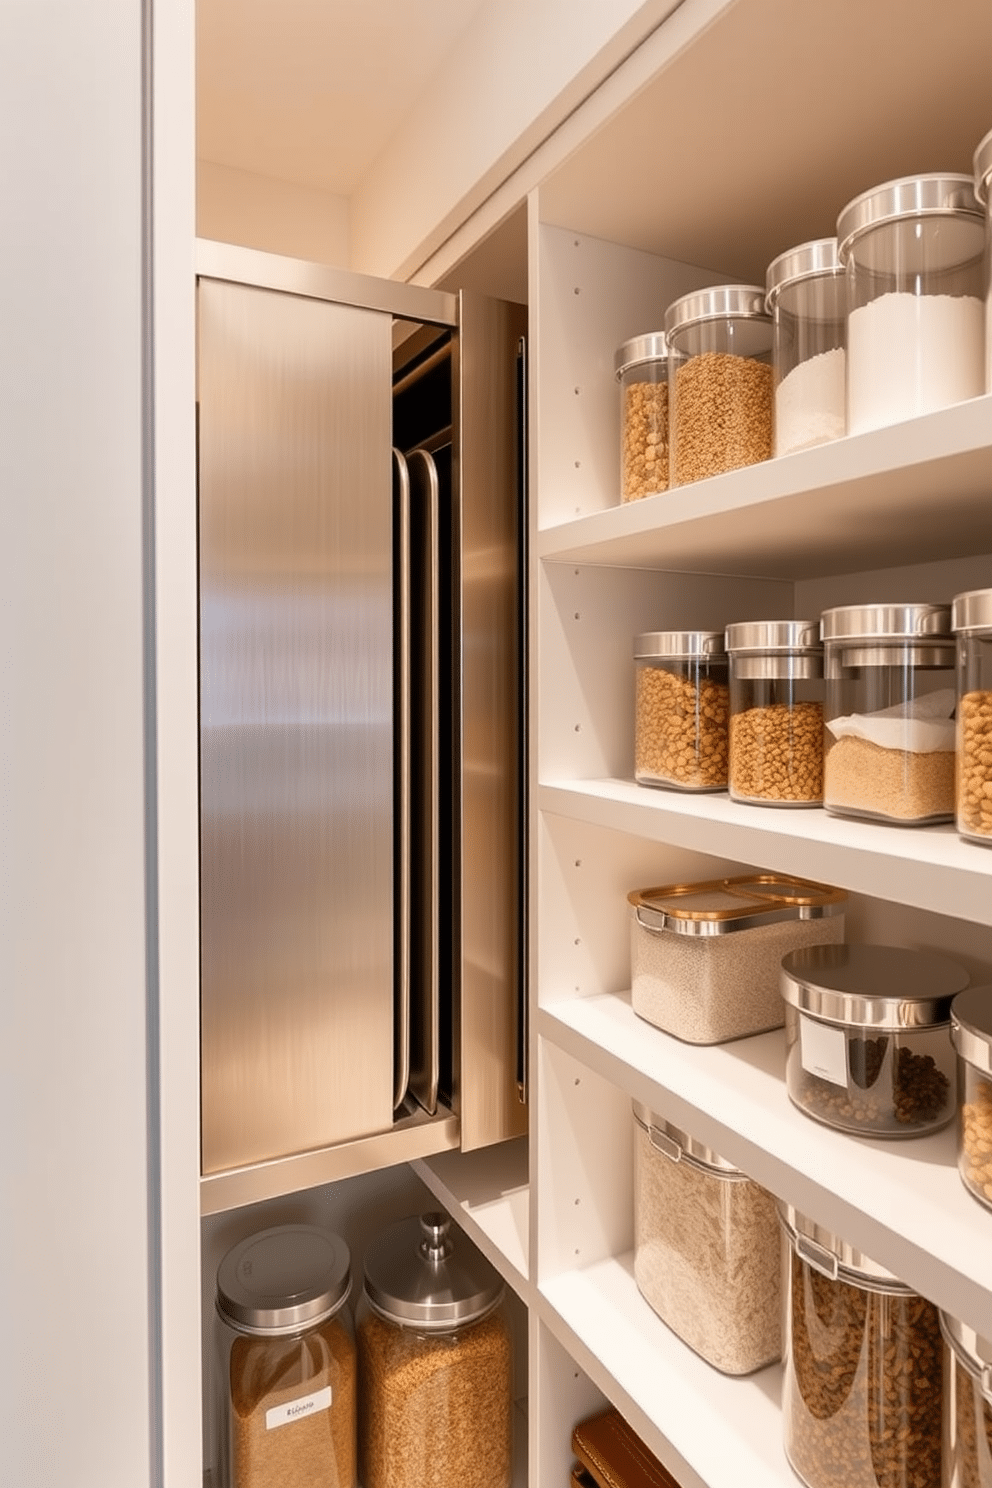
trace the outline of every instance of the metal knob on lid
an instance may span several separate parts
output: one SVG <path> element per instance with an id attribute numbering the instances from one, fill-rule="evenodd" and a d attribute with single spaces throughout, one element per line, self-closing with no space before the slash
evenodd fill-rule
<path id="1" fill-rule="evenodd" d="M 504 1292 L 502 1280 L 486 1259 L 465 1237 L 455 1232 L 447 1215 L 432 1212 L 408 1218 L 390 1227 L 369 1246 L 365 1260 L 365 1295 L 373 1310 L 387 1320 L 425 1330 L 446 1330 L 482 1318 L 498 1304 Z"/>

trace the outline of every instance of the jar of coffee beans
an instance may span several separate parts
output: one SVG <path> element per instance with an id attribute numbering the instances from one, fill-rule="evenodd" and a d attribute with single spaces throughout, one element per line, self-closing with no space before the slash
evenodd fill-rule
<path id="1" fill-rule="evenodd" d="M 729 692 L 728 667 L 723 631 L 707 632 L 647 632 L 635 640 L 635 779 L 642 784 L 686 791 L 715 791 L 727 788 Z"/>
<path id="2" fill-rule="evenodd" d="M 992 589 L 963 593 L 953 600 L 951 625 L 957 640 L 956 826 L 959 833 L 964 839 L 992 847 Z"/>
<path id="3" fill-rule="evenodd" d="M 940 1311 L 939 1318 L 944 1344 L 944 1488 L 985 1488 L 992 1483 L 992 1343 L 948 1313 Z"/>
<path id="4" fill-rule="evenodd" d="M 792 620 L 739 623 L 727 627 L 726 644 L 730 660 L 729 793 L 734 800 L 756 805 L 784 807 L 816 807 L 823 803 L 823 652 L 819 634 L 819 621 Z"/>
<path id="5" fill-rule="evenodd" d="M 624 343 L 617 351 L 615 361 L 616 376 L 620 387 L 620 487 L 622 503 L 669 489 L 669 467 L 668 347 L 663 331 L 638 336 Z"/>
<path id="6" fill-rule="evenodd" d="M 954 999 L 951 1006 L 951 1039 L 958 1056 L 958 1168 L 965 1187 L 986 1207 L 992 1209 L 992 985 L 967 989 Z"/>

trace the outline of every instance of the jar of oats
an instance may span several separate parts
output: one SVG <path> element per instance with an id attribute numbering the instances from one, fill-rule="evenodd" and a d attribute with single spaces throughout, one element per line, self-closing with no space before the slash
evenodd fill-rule
<path id="1" fill-rule="evenodd" d="M 823 739 L 823 654 L 818 621 L 791 620 L 739 623 L 727 627 L 726 644 L 730 660 L 729 793 L 734 800 L 761 806 L 812 807 L 822 805 Z"/>
<path id="2" fill-rule="evenodd" d="M 954 998 L 951 1007 L 951 1039 L 958 1056 L 958 1168 L 965 1187 L 986 1207 L 992 1209 L 992 986 L 969 988 Z"/>
<path id="3" fill-rule="evenodd" d="M 713 632 L 647 632 L 635 640 L 635 779 L 641 784 L 687 791 L 715 791 L 727 788 L 729 694 L 728 665 L 723 631 Z"/>
<path id="4" fill-rule="evenodd" d="M 992 1483 L 992 1343 L 947 1312 L 940 1311 L 939 1318 L 944 1344 L 944 1488 L 988 1488 Z"/>
<path id="5" fill-rule="evenodd" d="M 366 1251 L 364 1291 L 357 1310 L 359 1377 L 359 1476 L 365 1488 L 510 1488 L 512 1473 L 512 1358 L 510 1329 L 502 1305 L 505 1287 L 495 1270 L 441 1212 L 401 1220 L 377 1238 Z"/>
<path id="6" fill-rule="evenodd" d="M 953 600 L 951 625 L 957 639 L 956 822 L 958 833 L 967 840 L 992 846 L 992 589 L 963 593 Z"/>
<path id="7" fill-rule="evenodd" d="M 615 359 L 616 377 L 620 387 L 620 486 L 622 503 L 669 489 L 669 467 L 668 349 L 664 333 L 654 331 L 626 341 L 618 350 Z"/>
<path id="8" fill-rule="evenodd" d="M 786 1235 L 784 1361 L 782 1404 L 785 1452 L 792 1467 L 810 1488 L 941 1488 L 943 1380 L 943 1350 L 938 1309 L 865 1254 L 784 1204 L 779 1208 Z"/>
<path id="9" fill-rule="evenodd" d="M 750 285 L 726 285 L 690 293 L 673 302 L 665 313 L 665 327 L 670 359 L 670 485 L 677 486 L 766 460 L 772 455 L 772 318 L 765 308 L 765 289 Z"/>

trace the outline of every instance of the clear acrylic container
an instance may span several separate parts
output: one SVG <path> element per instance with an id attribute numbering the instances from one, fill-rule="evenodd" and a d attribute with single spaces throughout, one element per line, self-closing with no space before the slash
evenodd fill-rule
<path id="1" fill-rule="evenodd" d="M 641 1018 L 685 1041 L 697 1044 L 717 1044 L 782 1026 L 785 1018 L 779 983 L 782 958 L 787 952 L 807 945 L 844 940 L 846 891 L 782 875 L 751 875 L 638 890 L 629 893 L 631 946 L 632 1007 Z"/>
<path id="2" fill-rule="evenodd" d="M 838 253 L 848 275 L 847 363 L 847 430 L 851 435 L 913 417 L 980 395 L 985 389 L 985 319 L 983 269 L 985 226 L 970 174 L 928 174 L 887 182 L 856 197 L 841 211 L 837 223 Z"/>
<path id="3" fill-rule="evenodd" d="M 766 275 L 766 306 L 773 317 L 773 454 L 780 456 L 829 442 L 846 433 L 846 276 L 838 258 L 836 237 L 803 243 L 774 259 Z"/>
<path id="4" fill-rule="evenodd" d="M 687 791 L 713 791 L 727 788 L 728 720 L 729 708 L 728 661 L 724 648 L 724 632 L 648 632 L 635 639 L 635 779 L 641 784 Z"/>
<path id="5" fill-rule="evenodd" d="M 958 1057 L 958 1092 L 959 1098 L 957 1160 L 960 1175 L 966 1187 L 980 1203 L 992 1210 L 992 985 L 967 989 L 954 999 L 951 1009 L 951 1038 Z"/>
<path id="6" fill-rule="evenodd" d="M 765 308 L 765 291 L 758 286 L 728 285 L 694 292 L 675 301 L 665 313 L 665 329 L 670 355 L 670 484 L 674 487 L 765 460 L 772 455 L 772 321 Z"/>
<path id="7" fill-rule="evenodd" d="M 615 360 L 616 377 L 620 387 L 620 480 L 621 502 L 627 502 L 667 490 L 669 483 L 668 349 L 664 333 L 655 331 L 633 338 L 618 348 Z"/>
<path id="8" fill-rule="evenodd" d="M 968 840 L 992 847 L 992 589 L 964 593 L 953 600 L 951 625 L 957 640 L 956 823 L 959 834 Z"/>
<path id="9" fill-rule="evenodd" d="M 976 197 L 985 210 L 986 233 L 985 252 L 985 390 L 992 393 L 992 130 L 982 140 L 976 150 L 974 158 L 974 188 Z"/>
<path id="10" fill-rule="evenodd" d="M 953 820 L 955 767 L 955 645 L 951 630 L 951 606 L 923 604 L 891 605 L 853 605 L 825 611 L 821 621 L 825 666 L 824 806 L 832 813 L 913 826 Z"/>
<path id="11" fill-rule="evenodd" d="M 703 1144 L 635 1101 L 633 1105 L 635 1146 L 634 1179 L 635 1277 L 640 1293 L 671 1330 L 710 1364 L 729 1375 L 745 1375 L 781 1358 L 781 1235 L 774 1199 L 759 1185 Z"/>
<path id="12" fill-rule="evenodd" d="M 808 1488 L 941 1488 L 943 1381 L 943 1350 L 938 1309 L 861 1252 L 789 1207 L 780 1207 L 786 1238 L 783 1403 L 784 1448 L 791 1466 Z"/>
<path id="13" fill-rule="evenodd" d="M 782 960 L 781 992 L 786 1004 L 786 1080 L 789 1097 L 801 1111 L 828 1126 L 857 1135 L 905 1139 L 938 1130 L 955 1119 L 955 1060 L 950 1034 L 951 999 L 969 985 L 968 973 L 955 961 L 933 953 L 897 947 L 864 944 L 817 945 L 788 953 Z"/>
<path id="14" fill-rule="evenodd" d="M 992 1343 L 948 1313 L 941 1311 L 939 1317 L 944 1343 L 944 1393 L 943 1488 L 992 1488 Z"/>
<path id="15" fill-rule="evenodd" d="M 761 806 L 814 807 L 823 804 L 823 654 L 818 621 L 743 622 L 727 627 L 726 646 L 730 660 L 729 793 L 734 800 Z"/>
<path id="16" fill-rule="evenodd" d="M 341 1238 L 308 1224 L 270 1228 L 239 1243 L 226 1254 L 218 1270 L 216 1300 L 218 1455 L 216 1488 L 356 1488 L 356 1354 L 352 1316 L 347 1304 L 351 1283 L 349 1250 Z"/>

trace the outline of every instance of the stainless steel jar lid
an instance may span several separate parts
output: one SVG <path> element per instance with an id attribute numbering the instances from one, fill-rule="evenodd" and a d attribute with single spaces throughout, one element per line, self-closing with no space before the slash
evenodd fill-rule
<path id="1" fill-rule="evenodd" d="M 951 608 L 948 604 L 876 604 L 845 606 L 826 610 L 821 617 L 821 633 L 823 641 L 845 641 L 942 640 L 951 638 Z"/>
<path id="2" fill-rule="evenodd" d="M 992 130 L 980 142 L 975 152 L 973 160 L 974 174 L 974 192 L 978 201 L 984 205 L 988 200 L 990 184 L 992 180 Z"/>
<path id="3" fill-rule="evenodd" d="M 744 1179 L 747 1175 L 712 1149 L 655 1113 L 646 1104 L 633 1100 L 632 1108 L 635 1121 L 647 1134 L 653 1147 L 673 1163 L 685 1161 L 691 1166 L 712 1171 L 723 1178 Z"/>
<path id="4" fill-rule="evenodd" d="M 819 622 L 804 620 L 766 621 L 736 623 L 728 626 L 725 635 L 727 653 L 752 652 L 798 652 L 817 653 L 822 651 Z"/>
<path id="5" fill-rule="evenodd" d="M 946 216 L 982 218 L 982 213 L 975 196 L 973 176 L 959 173 L 933 173 L 901 178 L 881 184 L 858 195 L 843 208 L 837 219 L 838 256 L 844 264 L 854 242 L 866 232 L 885 222 L 922 217 Z"/>
<path id="6" fill-rule="evenodd" d="M 918 1029 L 949 1024 L 952 998 L 969 985 L 969 973 L 957 962 L 938 954 L 901 947 L 867 944 L 821 944 L 794 950 L 782 958 L 780 987 L 785 1002 L 817 1019 L 847 1027 L 866 1027 L 896 1030 Z"/>
<path id="7" fill-rule="evenodd" d="M 760 286 L 729 284 L 691 292 L 674 301 L 665 312 L 665 332 L 670 344 L 673 335 L 695 325 L 709 321 L 745 319 L 772 323 L 765 307 L 765 292 Z"/>
<path id="8" fill-rule="evenodd" d="M 992 636 L 992 588 L 967 592 L 955 597 L 952 604 L 951 627 L 957 635 L 985 635 Z"/>
<path id="9" fill-rule="evenodd" d="M 365 1260 L 365 1294 L 374 1311 L 389 1320 L 425 1331 L 445 1331 L 481 1318 L 498 1304 L 505 1288 L 496 1270 L 464 1236 L 455 1233 L 448 1216 L 437 1211 L 405 1219 L 390 1227 L 369 1246 Z"/>
<path id="10" fill-rule="evenodd" d="M 953 1045 L 961 1057 L 982 1073 L 992 1076 L 992 984 L 967 989 L 954 998 L 951 1007 L 951 1036 Z"/>
<path id="11" fill-rule="evenodd" d="M 724 631 L 690 631 L 686 632 L 656 632 L 642 634 L 636 638 L 634 655 L 636 660 L 657 658 L 726 660 Z"/>
<path id="12" fill-rule="evenodd" d="M 766 275 L 766 308 L 772 312 L 783 289 L 797 282 L 818 278 L 841 278 L 844 272 L 838 256 L 836 236 L 811 241 L 790 249 L 780 255 L 769 265 Z"/>
<path id="13" fill-rule="evenodd" d="M 909 1295 L 913 1290 L 883 1266 L 831 1231 L 798 1212 L 794 1207 L 780 1202 L 777 1206 L 780 1220 L 798 1257 L 831 1279 L 844 1281 L 864 1289 Z"/>
<path id="14" fill-rule="evenodd" d="M 815 920 L 842 913 L 847 899 L 846 891 L 792 877 L 773 875 L 747 875 L 718 880 L 634 890 L 627 895 L 639 925 L 651 934 L 670 933 L 695 937 L 716 937 L 775 923 Z"/>
<path id="15" fill-rule="evenodd" d="M 242 1332 L 270 1336 L 291 1335 L 322 1323 L 346 1302 L 351 1286 L 350 1253 L 341 1237 L 308 1224 L 272 1227 L 240 1242 L 228 1251 L 218 1267 L 216 1305 L 220 1317 Z"/>
<path id="16" fill-rule="evenodd" d="M 986 1398 L 992 1401 L 992 1343 L 984 1338 L 974 1329 L 940 1309 L 938 1315 L 941 1332 L 960 1364 L 979 1385 Z"/>
<path id="17" fill-rule="evenodd" d="M 615 371 L 617 379 L 621 378 L 626 371 L 638 365 L 667 361 L 669 353 L 667 342 L 664 332 L 654 332 L 640 335 L 625 342 L 615 353 Z"/>

